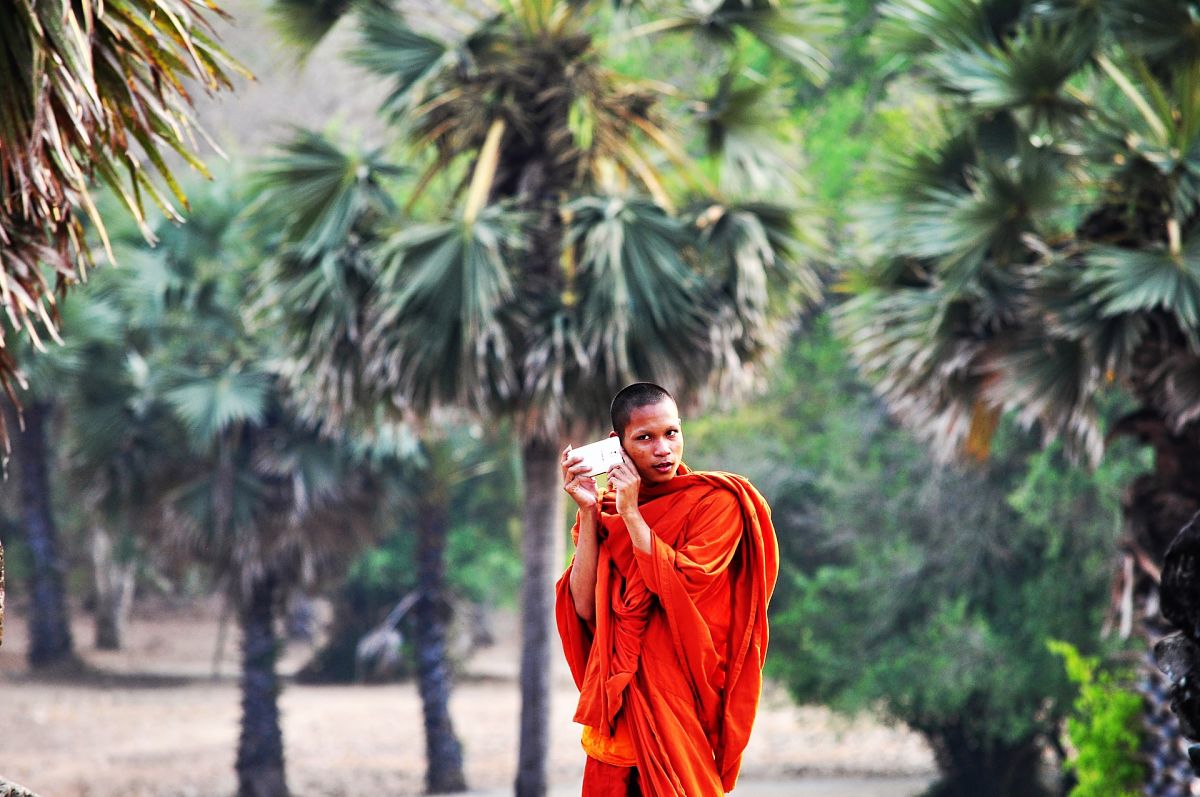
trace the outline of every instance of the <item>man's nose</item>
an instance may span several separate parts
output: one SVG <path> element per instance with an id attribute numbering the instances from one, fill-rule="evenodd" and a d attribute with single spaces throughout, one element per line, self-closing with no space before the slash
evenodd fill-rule
<path id="1" fill-rule="evenodd" d="M 660 439 L 657 442 L 653 453 L 657 456 L 665 456 L 669 454 L 670 450 L 665 441 L 666 440 Z"/>

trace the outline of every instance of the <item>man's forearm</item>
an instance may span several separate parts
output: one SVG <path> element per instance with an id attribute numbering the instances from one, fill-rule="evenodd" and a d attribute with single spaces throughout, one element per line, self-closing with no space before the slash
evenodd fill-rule
<path id="1" fill-rule="evenodd" d="M 581 509 L 579 513 L 579 536 L 570 576 L 570 589 L 577 613 L 585 621 L 591 622 L 595 620 L 596 603 L 597 563 L 598 559 L 597 508 Z"/>
<path id="2" fill-rule="evenodd" d="M 644 519 L 639 509 L 635 507 L 622 515 L 634 548 L 644 553 L 650 553 L 652 544 L 652 531 Z"/>

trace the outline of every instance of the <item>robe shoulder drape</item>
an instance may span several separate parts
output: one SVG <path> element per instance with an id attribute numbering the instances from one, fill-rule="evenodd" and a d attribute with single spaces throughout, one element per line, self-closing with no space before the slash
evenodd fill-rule
<path id="1" fill-rule="evenodd" d="M 610 494 L 601 499 L 595 626 L 583 622 L 574 609 L 567 571 L 557 585 L 556 617 L 567 661 L 581 694 L 574 720 L 609 735 L 621 714 L 628 726 L 645 793 L 662 797 L 707 797 L 733 790 L 756 712 L 768 637 L 766 609 L 778 575 L 778 546 L 766 502 L 744 477 L 718 472 L 689 472 L 682 466 L 678 475 L 665 485 L 644 485 L 639 500 L 642 515 L 654 533 L 649 553 L 635 551 Z"/>

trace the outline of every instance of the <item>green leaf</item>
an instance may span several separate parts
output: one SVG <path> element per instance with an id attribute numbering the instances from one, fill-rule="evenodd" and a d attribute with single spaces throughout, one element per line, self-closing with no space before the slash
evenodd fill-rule
<path id="1" fill-rule="evenodd" d="M 690 237 L 681 223 L 647 200 L 612 197 L 584 197 L 569 204 L 572 219 L 568 243 L 578 251 L 579 274 L 575 284 L 582 316 L 580 335 L 590 357 L 609 379 L 633 378 L 640 373 L 669 372 L 676 369 L 702 371 L 703 350 L 697 351 L 693 342 L 709 322 L 711 313 L 706 285 L 684 260 Z"/>
<path id="2" fill-rule="evenodd" d="M 406 25 L 400 14 L 384 6 L 371 6 L 362 15 L 362 42 L 352 53 L 355 62 L 376 73 L 394 80 L 392 92 L 382 106 L 394 113 L 401 113 L 407 108 L 415 90 L 441 66 L 450 50 L 445 44 L 415 32 Z"/>
<path id="3" fill-rule="evenodd" d="M 471 223 L 457 221 L 413 226 L 392 237 L 379 252 L 382 265 L 368 346 L 379 352 L 384 382 L 422 409 L 465 400 L 483 402 L 498 395 L 507 396 L 515 389 L 512 361 L 515 349 L 504 320 L 515 291 L 507 262 L 524 248 L 523 216 L 490 205 Z"/>
<path id="4" fill-rule="evenodd" d="M 166 393 L 166 399 L 188 429 L 191 436 L 198 444 L 207 447 L 232 426 L 244 423 L 259 423 L 264 419 L 271 382 L 267 375 L 254 371 L 229 370 L 210 376 L 195 375 Z"/>
<path id="5" fill-rule="evenodd" d="M 1200 324 L 1200 235 L 1195 234 L 1186 241 L 1180 257 L 1174 258 L 1162 248 L 1142 249 L 1126 249 L 1100 245 L 1083 254 L 1088 269 L 1083 276 L 1084 284 L 1095 287 L 1097 300 L 1102 304 L 1105 316 L 1114 316 L 1122 313 L 1161 310 L 1175 316 L 1183 329 L 1195 330 Z"/>

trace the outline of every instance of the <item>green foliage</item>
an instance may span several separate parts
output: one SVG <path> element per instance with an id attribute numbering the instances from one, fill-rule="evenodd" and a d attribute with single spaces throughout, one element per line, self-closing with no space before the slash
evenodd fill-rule
<path id="1" fill-rule="evenodd" d="M 1098 658 L 1082 656 L 1072 644 L 1052 639 L 1048 644 L 1049 650 L 1061 658 L 1069 679 L 1079 690 L 1067 723 L 1067 735 L 1076 752 L 1066 764 L 1079 781 L 1068 797 L 1135 797 L 1146 775 L 1139 756 L 1141 740 L 1136 729 L 1140 726 L 1143 704 L 1140 695 L 1123 685 L 1129 675 L 1102 670 Z"/>
<path id="2" fill-rule="evenodd" d="M 304 293 L 308 301 L 285 336 L 291 361 L 318 366 L 290 369 L 289 380 L 327 406 L 331 425 L 382 399 L 420 412 L 451 405 L 491 417 L 516 418 L 524 436 L 560 437 L 578 417 L 602 417 L 607 397 L 629 381 L 650 377 L 684 395 L 738 386 L 771 349 L 777 322 L 816 295 L 814 253 L 823 249 L 823 236 L 799 205 L 775 81 L 785 59 L 797 73 L 818 81 L 828 66 L 822 42 L 837 24 L 834 4 L 762 2 L 615 10 L 607 3 L 553 2 L 504 4 L 486 18 L 473 7 L 433 9 L 422 25 L 401 5 L 314 6 L 310 33 L 322 35 L 331 12 L 357 15 L 362 34 L 355 59 L 394 83 L 382 107 L 408 160 L 421 170 L 396 186 L 406 213 L 421 211 L 419 225 L 400 213 L 353 215 L 362 182 L 385 172 L 363 159 L 357 184 L 346 167 L 355 160 L 302 133 L 261 176 L 269 195 L 302 197 L 302 209 L 277 225 L 285 228 L 272 296 Z M 307 271 L 357 271 L 369 287 L 355 296 L 358 339 L 318 316 L 347 317 L 345 304 L 328 297 L 351 279 L 313 279 Z M 313 351 L 331 351 L 329 342 L 354 344 L 354 357 L 317 359 Z M 701 47 L 662 47 L 666 37 L 702 42 Z M 322 344 L 304 329 L 332 331 L 338 339 Z M 316 176 L 302 168 L 313 159 L 324 165 Z M 309 263 L 317 249 L 332 257 Z"/>
<path id="3" fill-rule="evenodd" d="M 1155 4 L 1152 10 L 1130 0 L 1083 4 L 1031 2 L 973 3 L 890 0 L 879 7 L 878 41 L 884 54 L 915 67 L 886 87 L 891 128 L 909 127 L 905 145 L 878 160 L 869 213 L 863 215 L 858 262 L 871 261 L 848 280 L 856 297 L 842 308 L 843 328 L 859 361 L 900 416 L 936 441 L 944 455 L 960 449 L 985 413 L 1015 410 L 1048 439 L 1059 435 L 1077 452 L 1099 460 L 1106 442 L 1096 398 L 1115 390 L 1135 396 L 1176 431 L 1194 419 L 1197 394 L 1185 387 L 1195 359 L 1194 329 L 1200 314 L 1195 224 L 1200 160 L 1200 66 L 1189 38 L 1197 29 L 1179 3 Z M 929 310 L 922 323 L 907 323 L 917 303 Z M 1158 557 L 1162 541 L 1138 543 Z"/>
<path id="4" fill-rule="evenodd" d="M 1120 510 L 1115 489 L 1138 464 L 1119 452 L 1095 475 L 1069 465 L 1060 448 L 1045 449 L 1008 423 L 1001 425 L 990 464 L 955 469 L 932 461 L 919 441 L 887 420 L 878 402 L 849 366 L 844 345 L 833 337 L 824 318 L 792 345 L 766 396 L 730 416 L 711 415 L 689 425 L 689 464 L 737 470 L 751 477 L 770 500 L 781 543 L 782 573 L 772 608 L 772 648 L 767 667 L 802 702 L 823 702 L 845 712 L 877 711 L 932 736 L 954 723 L 981 745 L 1052 737 L 1073 696 L 1071 686 L 1044 644 L 1047 638 L 1068 639 L 1084 650 L 1096 650 Z"/>

